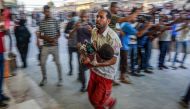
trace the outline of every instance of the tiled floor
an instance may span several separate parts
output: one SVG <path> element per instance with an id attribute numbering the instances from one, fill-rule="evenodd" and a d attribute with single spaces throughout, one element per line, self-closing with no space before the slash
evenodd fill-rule
<path id="1" fill-rule="evenodd" d="M 46 109 L 60 109 L 59 106 L 56 101 L 45 92 L 32 80 L 27 75 L 22 72 L 18 70 L 16 76 L 6 79 L 5 84 L 6 89 L 5 92 L 8 93 L 9 96 L 11 96 L 12 100 L 10 103 L 10 109 Z M 63 109 L 62 107 L 61 109 Z"/>

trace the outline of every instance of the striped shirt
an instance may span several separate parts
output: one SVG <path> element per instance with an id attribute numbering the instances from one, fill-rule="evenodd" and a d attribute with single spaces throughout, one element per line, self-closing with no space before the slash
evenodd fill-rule
<path id="1" fill-rule="evenodd" d="M 54 19 L 50 18 L 51 19 L 46 19 L 42 20 L 39 26 L 39 29 L 41 34 L 46 37 L 55 38 L 60 32 L 60 25 L 58 21 Z M 44 40 L 44 46 L 51 46 L 51 44 Z M 58 45 L 58 41 L 57 40 L 56 45 Z"/>

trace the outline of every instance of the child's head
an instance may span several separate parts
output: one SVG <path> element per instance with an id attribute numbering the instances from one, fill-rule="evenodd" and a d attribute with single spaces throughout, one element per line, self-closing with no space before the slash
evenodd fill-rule
<path id="1" fill-rule="evenodd" d="M 113 57 L 114 53 L 114 51 L 112 47 L 108 44 L 105 44 L 101 46 L 101 47 L 97 52 L 100 57 L 101 58 L 105 60 L 109 60 Z"/>

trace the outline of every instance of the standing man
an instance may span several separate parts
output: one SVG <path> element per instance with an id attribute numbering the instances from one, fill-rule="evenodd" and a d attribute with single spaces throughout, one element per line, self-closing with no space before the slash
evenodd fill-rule
<path id="1" fill-rule="evenodd" d="M 150 22 L 146 22 L 144 28 L 138 30 L 135 28 L 135 24 L 136 18 L 132 19 L 128 22 L 122 23 L 126 25 L 122 26 L 124 34 L 125 33 L 129 38 L 129 42 L 130 40 L 129 45 L 130 55 L 130 59 L 131 67 L 130 65 L 131 70 L 131 74 L 132 76 L 136 76 L 138 77 L 143 76 L 143 75 L 136 72 L 135 65 L 137 61 L 137 38 L 138 38 L 142 37 L 143 33 L 144 35 L 152 25 L 152 23 Z M 125 74 L 127 72 L 121 72 L 121 74 Z M 121 58 L 125 59 L 127 59 L 123 57 L 125 56 L 121 56 Z M 120 76 L 123 77 L 125 75 Z M 122 78 L 120 79 L 123 80 Z M 121 81 L 123 82 L 125 81 Z"/>
<path id="2" fill-rule="evenodd" d="M 110 11 L 112 15 L 111 21 L 109 25 L 112 29 L 116 30 L 116 24 L 118 23 L 127 22 L 132 20 L 137 17 L 140 13 L 142 11 L 143 7 L 140 8 L 135 10 L 135 12 L 134 12 L 128 16 L 124 17 L 120 17 L 117 15 L 119 10 L 118 2 L 112 2 L 110 6 Z"/>
<path id="3" fill-rule="evenodd" d="M 80 13 L 80 20 L 75 24 L 75 28 L 72 30 L 70 34 L 73 34 L 73 32 L 76 32 L 77 39 L 77 43 L 79 43 L 83 44 L 86 42 L 84 41 L 90 42 L 91 38 L 91 31 L 93 27 L 92 23 L 88 22 L 88 18 L 89 16 L 86 10 L 82 10 Z M 81 81 L 82 85 L 81 89 L 79 90 L 82 92 L 86 92 L 86 79 L 85 72 L 87 71 L 87 67 L 81 63 L 79 61 L 79 80 Z"/>
<path id="4" fill-rule="evenodd" d="M 97 52 L 101 47 L 101 46 L 105 44 L 109 44 L 114 50 L 114 55 L 111 59 L 106 61 L 100 62 L 100 60 L 95 58 L 94 59 L 91 63 L 93 67 L 90 69 L 91 75 L 90 73 L 90 78 L 88 86 L 88 93 L 89 99 L 91 103 L 94 107 L 96 109 L 113 109 L 116 103 L 116 99 L 112 98 L 111 96 L 112 88 L 112 84 L 114 77 L 116 73 L 116 69 L 117 67 L 116 63 L 119 56 L 121 45 L 121 44 L 120 40 L 118 36 L 108 25 L 111 21 L 111 13 L 107 10 L 100 10 L 97 15 L 96 22 L 96 29 L 95 27 L 92 31 L 92 36 L 91 41 L 96 44 Z"/>
<path id="5" fill-rule="evenodd" d="M 178 34 L 180 35 L 176 37 L 176 52 L 174 58 L 172 67 L 175 69 L 177 69 L 176 65 L 175 67 L 175 62 L 177 62 L 177 57 L 180 51 L 179 47 L 181 44 L 184 54 L 182 60 L 180 64 L 182 65 L 178 66 L 183 69 L 187 69 L 186 65 L 185 67 L 184 64 L 185 60 L 187 56 L 187 50 L 189 49 L 187 49 L 189 41 L 190 33 L 189 19 L 185 19 L 184 24 L 182 24 L 181 28 L 180 28 L 175 31 L 180 33 L 182 34 Z"/>
<path id="6" fill-rule="evenodd" d="M 40 31 L 40 38 L 44 40 L 44 44 L 42 48 L 41 58 L 40 62 L 41 60 L 42 77 L 43 77 L 41 83 L 38 85 L 43 86 L 47 83 L 46 66 L 45 68 L 46 61 L 48 57 L 49 54 L 52 54 L 54 58 L 55 62 L 57 66 L 58 74 L 58 81 L 57 86 L 61 86 L 62 84 L 62 74 L 61 67 L 59 59 L 58 44 L 58 40 L 60 36 L 60 26 L 57 20 L 53 19 L 51 16 L 51 14 L 49 6 L 45 5 L 43 9 L 45 17 L 43 21 L 41 22 L 39 27 Z"/>
<path id="7" fill-rule="evenodd" d="M 159 70 L 168 69 L 169 69 L 165 64 L 165 59 L 167 52 L 169 48 L 169 45 L 171 41 L 171 28 L 172 30 L 171 26 L 168 25 L 170 24 L 166 24 L 166 23 L 168 19 L 169 18 L 165 17 L 161 19 L 160 22 L 161 28 L 162 28 L 160 37 L 159 38 L 159 46 L 160 52 L 158 66 Z"/>
<path id="8" fill-rule="evenodd" d="M 9 105 L 3 102 L 6 101 L 10 100 L 10 98 L 4 95 L 3 92 L 3 87 L 4 73 L 4 43 L 3 38 L 5 34 L 6 29 L 5 27 L 4 18 L 1 14 L 0 12 L 0 108 L 4 108 L 8 106 Z"/>
<path id="9" fill-rule="evenodd" d="M 123 30 L 123 24 L 120 26 L 122 26 L 121 28 L 122 30 L 120 30 L 116 29 L 116 25 L 117 23 L 130 22 L 132 20 L 136 19 L 137 15 L 142 11 L 142 8 L 138 9 L 134 12 L 128 16 L 124 17 L 120 17 L 117 15 L 118 13 L 119 8 L 118 3 L 119 2 L 111 2 L 110 8 L 111 16 L 112 14 L 110 25 L 109 23 L 110 28 L 112 28 L 115 32 L 119 34 L 122 33 Z M 126 50 L 124 54 L 123 49 L 126 46 L 124 46 L 126 42 L 123 41 L 123 39 L 126 40 L 124 39 L 126 38 L 121 38 L 123 47 L 122 46 L 120 53 L 121 51 L 121 58 L 120 56 L 121 60 L 120 60 L 121 62 L 120 67 L 121 72 L 120 73 L 120 79 L 122 83 L 129 83 L 129 81 L 126 77 L 125 75 L 126 75 L 127 62 L 126 59 L 127 59 L 127 55 Z M 114 80 L 114 84 L 112 85 L 119 85 L 119 83 L 118 82 Z M 122 65 L 121 64 L 122 64 L 125 63 L 126 65 L 126 66 Z"/>
<path id="10" fill-rule="evenodd" d="M 68 75 L 71 76 L 73 75 L 73 67 L 72 62 L 73 58 L 72 54 L 75 53 L 77 53 L 78 49 L 77 51 L 77 36 L 76 32 L 71 35 L 68 34 L 72 31 L 72 28 L 73 30 L 75 24 L 76 24 L 77 21 L 78 23 L 78 16 L 76 12 L 72 12 L 70 15 L 71 17 L 70 21 L 68 23 L 65 28 L 65 36 L 67 40 L 68 38 L 68 45 L 69 59 L 69 71 Z"/>

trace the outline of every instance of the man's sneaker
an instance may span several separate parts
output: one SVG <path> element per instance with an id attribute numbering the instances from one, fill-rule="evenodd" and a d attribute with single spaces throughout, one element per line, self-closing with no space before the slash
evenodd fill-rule
<path id="1" fill-rule="evenodd" d="M 131 76 L 142 77 L 140 76 L 145 76 L 145 75 L 137 73 L 133 72 L 135 73 L 131 73 Z"/>
<path id="2" fill-rule="evenodd" d="M 158 68 L 159 70 L 163 70 L 163 67 L 159 66 Z"/>
<path id="3" fill-rule="evenodd" d="M 7 96 L 3 94 L 1 96 L 1 100 L 4 101 L 10 101 L 10 98 Z"/>
<path id="4" fill-rule="evenodd" d="M 182 107 L 187 108 L 188 108 L 188 103 L 187 103 L 182 100 L 180 101 L 179 102 L 179 103 Z"/>
<path id="5" fill-rule="evenodd" d="M 163 65 L 162 68 L 167 69 L 169 69 L 167 66 Z"/>
<path id="6" fill-rule="evenodd" d="M 145 68 L 144 73 L 153 74 L 153 71 L 146 69 Z"/>
<path id="7" fill-rule="evenodd" d="M 62 80 L 60 80 L 57 82 L 57 86 L 60 87 L 63 85 L 62 82 Z"/>
<path id="8" fill-rule="evenodd" d="M 7 104 L 2 101 L 0 101 L 0 109 L 6 109 L 8 106 L 8 104 Z"/>
<path id="9" fill-rule="evenodd" d="M 47 79 L 42 79 L 42 80 L 39 85 L 40 86 L 45 86 L 43 85 L 47 84 Z"/>
<path id="10" fill-rule="evenodd" d="M 178 68 L 174 65 L 170 66 L 172 67 L 172 70 L 176 70 Z"/>
<path id="11" fill-rule="evenodd" d="M 188 68 L 183 65 L 180 65 L 182 66 L 178 66 L 183 69 L 187 69 Z"/>

